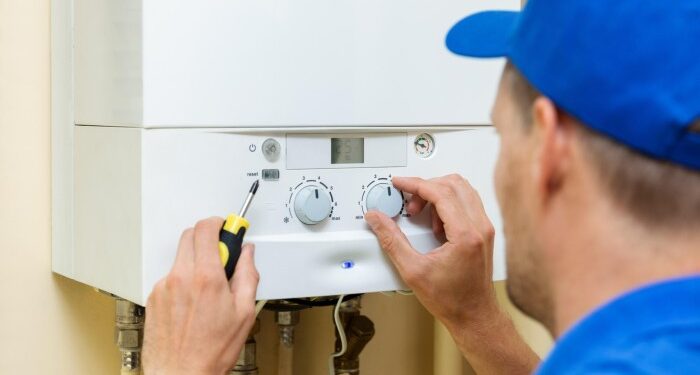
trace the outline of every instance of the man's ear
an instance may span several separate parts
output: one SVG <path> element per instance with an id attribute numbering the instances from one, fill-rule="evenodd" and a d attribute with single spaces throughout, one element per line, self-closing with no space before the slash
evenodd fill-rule
<path id="1" fill-rule="evenodd" d="M 533 131 L 534 140 L 533 151 L 534 152 L 532 174 L 535 191 L 542 204 L 546 205 L 561 187 L 570 163 L 571 151 L 571 140 L 573 128 L 570 118 L 559 111 L 554 103 L 548 98 L 540 96 L 533 102 L 532 109 Z"/>

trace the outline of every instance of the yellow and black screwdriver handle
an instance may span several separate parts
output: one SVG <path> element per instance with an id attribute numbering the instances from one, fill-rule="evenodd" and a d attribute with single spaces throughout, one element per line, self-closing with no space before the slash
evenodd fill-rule
<path id="1" fill-rule="evenodd" d="M 219 251 L 222 264 L 224 267 L 227 279 L 230 280 L 233 275 L 235 268 L 241 254 L 244 235 L 249 227 L 249 223 L 245 218 L 232 213 L 227 217 L 219 234 Z"/>

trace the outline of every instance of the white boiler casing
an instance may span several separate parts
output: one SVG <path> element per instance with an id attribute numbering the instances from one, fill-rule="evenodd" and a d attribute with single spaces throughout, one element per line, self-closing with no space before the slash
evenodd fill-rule
<path id="1" fill-rule="evenodd" d="M 237 212 L 253 180 L 263 180 L 247 216 L 251 224 L 245 240 L 256 243 L 256 263 L 261 276 L 258 299 L 273 299 L 405 289 L 363 219 L 368 196 L 388 198 L 370 190 L 397 175 L 429 177 L 460 172 L 479 190 L 497 231 L 494 278 L 504 278 L 503 245 L 500 220 L 491 179 L 499 142 L 487 119 L 502 63 L 456 58 L 444 48 L 444 34 L 463 15 L 486 8 L 516 9 L 519 1 L 461 1 L 340 0 L 333 3 L 307 0 L 170 0 L 58 0 L 52 3 L 53 145 L 53 271 L 142 304 L 157 280 L 165 275 L 173 262 L 180 233 L 201 218 Z M 437 245 L 426 214 L 410 218 L 401 206 L 396 221 L 417 249 L 424 252 Z M 302 223 L 296 195 L 307 187 L 330 202 L 330 213 L 317 224 Z M 408 195 L 383 206 L 395 209 Z"/>

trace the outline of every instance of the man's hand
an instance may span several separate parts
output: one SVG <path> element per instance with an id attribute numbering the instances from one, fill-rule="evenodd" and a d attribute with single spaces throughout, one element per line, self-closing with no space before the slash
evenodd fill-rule
<path id="1" fill-rule="evenodd" d="M 245 245 L 237 265 L 231 282 L 227 281 L 219 256 L 218 235 L 223 223 L 221 218 L 210 218 L 197 223 L 194 229 L 188 229 L 182 234 L 175 263 L 169 274 L 157 283 L 147 302 L 144 347 L 144 369 L 146 375 L 170 374 L 186 374 L 195 375 L 224 374 L 233 367 L 255 321 L 255 297 L 259 277 L 254 265 L 252 245 Z"/>
<path id="2" fill-rule="evenodd" d="M 460 349 L 477 373 L 531 373 L 540 360 L 521 339 L 507 315 L 498 306 L 492 281 L 493 262 L 492 257 L 495 232 L 493 226 L 487 216 L 478 193 L 459 174 L 429 180 L 393 177 L 392 181 L 395 187 L 412 195 L 407 207 L 408 214 L 416 215 L 429 206 L 432 213 L 432 228 L 436 236 L 444 240 L 444 244 L 424 255 L 415 250 L 395 222 L 379 212 L 368 212 L 364 217 L 377 236 L 381 246 L 394 264 L 400 275 L 426 309 L 447 327 Z"/>
<path id="3" fill-rule="evenodd" d="M 419 178 L 404 178 L 394 177 L 392 181 L 396 188 L 413 195 L 407 206 L 407 212 L 412 215 L 418 214 L 431 202 L 432 225 L 435 235 L 445 240 L 443 245 L 424 255 L 415 250 L 393 220 L 378 212 L 367 212 L 366 220 L 376 234 L 382 247 L 395 265 L 400 275 L 426 308 L 449 328 L 490 316 L 498 309 L 492 282 L 492 255 L 494 239 L 494 229 L 485 212 L 477 192 L 459 175 L 452 175 L 427 181 Z"/>

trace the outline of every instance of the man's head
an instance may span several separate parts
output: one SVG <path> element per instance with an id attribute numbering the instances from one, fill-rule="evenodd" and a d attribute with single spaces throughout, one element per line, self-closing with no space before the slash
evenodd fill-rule
<path id="1" fill-rule="evenodd" d="M 507 242 L 508 286 L 512 299 L 519 307 L 554 330 L 562 308 L 562 288 L 568 288 L 568 305 L 579 303 L 570 297 L 580 288 L 579 300 L 601 301 L 636 285 L 685 272 L 700 272 L 700 256 L 696 246 L 700 224 L 700 97 L 700 64 L 696 64 L 700 37 L 700 0 L 690 0 L 670 6 L 657 1 L 551 0 L 530 0 L 523 12 L 485 12 L 470 16 L 456 24 L 447 36 L 448 49 L 458 54 L 475 57 L 507 57 L 509 62 L 504 71 L 492 116 L 502 140 L 496 175 L 496 187 L 502 211 Z"/>
<path id="2" fill-rule="evenodd" d="M 596 207 L 611 207 L 609 221 L 622 220 L 651 233 L 665 232 L 680 233 L 700 227 L 700 172 L 671 163 L 656 160 L 641 154 L 590 129 L 558 107 L 534 88 L 509 62 L 504 70 L 493 110 L 493 122 L 501 136 L 501 147 L 496 173 L 496 183 L 498 196 L 504 218 L 507 246 L 508 291 L 513 302 L 525 312 L 550 326 L 554 325 L 552 294 L 555 271 L 549 268 L 559 264 L 558 258 L 565 249 L 548 249 L 548 238 L 571 232 L 569 227 L 578 223 L 558 219 L 570 216 L 560 210 L 579 209 L 581 216 L 591 214 L 581 207 L 580 202 L 590 199 L 581 196 L 589 194 L 606 203 Z M 700 119 L 693 127 L 693 131 L 700 132 Z"/>

